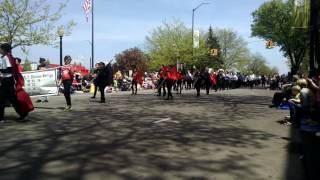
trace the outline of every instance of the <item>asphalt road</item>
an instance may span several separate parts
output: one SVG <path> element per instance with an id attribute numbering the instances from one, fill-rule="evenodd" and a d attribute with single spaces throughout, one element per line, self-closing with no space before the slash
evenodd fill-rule
<path id="1" fill-rule="evenodd" d="M 100 104 L 90 99 L 90 94 L 80 94 L 72 96 L 73 106 L 73 111 L 65 113 L 62 109 L 65 103 L 63 97 L 50 97 L 49 103 L 35 104 L 36 110 L 29 116 L 30 121 L 26 123 L 18 123 L 12 120 L 17 116 L 10 107 L 6 114 L 9 120 L 5 123 L 0 125 L 0 179 L 42 180 L 61 179 L 90 180 L 140 180 L 144 179 L 161 180 L 278 180 L 286 179 L 297 180 L 301 179 L 301 168 L 295 148 L 296 140 L 294 130 L 278 123 L 289 112 L 268 108 L 274 91 L 238 89 L 229 91 L 214 93 L 208 96 L 195 97 L 195 91 L 185 92 L 181 95 L 174 95 L 174 100 L 167 101 L 155 96 L 152 91 L 145 91 L 133 97 L 128 93 L 119 93 L 107 94 L 107 104 Z"/>

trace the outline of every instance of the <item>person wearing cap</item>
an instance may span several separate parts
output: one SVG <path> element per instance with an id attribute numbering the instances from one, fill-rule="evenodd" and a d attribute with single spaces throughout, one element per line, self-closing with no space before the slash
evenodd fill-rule
<path id="1" fill-rule="evenodd" d="M 25 121 L 25 119 L 28 115 L 34 108 L 29 96 L 23 89 L 24 81 L 23 77 L 20 73 L 15 59 L 12 55 L 11 52 L 12 49 L 10 44 L 6 43 L 0 45 L 0 54 L 2 55 L 0 59 L 0 121 L 4 123 L 4 116 L 5 104 L 6 100 L 9 100 L 15 110 L 20 116 L 16 121 Z"/>
<path id="2" fill-rule="evenodd" d="M 63 84 L 64 90 L 63 92 L 66 100 L 66 104 L 67 104 L 64 110 L 66 111 L 70 111 L 72 110 L 71 97 L 71 91 L 70 91 L 74 77 L 74 72 L 73 68 L 71 64 L 72 60 L 71 56 L 68 55 L 64 57 L 64 61 L 65 65 L 60 68 L 61 77 L 60 82 L 59 84 Z"/>
<path id="3" fill-rule="evenodd" d="M 37 68 L 38 71 L 39 69 L 39 71 L 48 69 L 48 64 L 45 58 L 40 58 L 39 60 L 39 64 Z M 37 103 L 44 102 L 42 103 L 46 103 L 50 102 L 48 100 L 48 96 L 40 96 L 38 100 L 36 101 Z"/>

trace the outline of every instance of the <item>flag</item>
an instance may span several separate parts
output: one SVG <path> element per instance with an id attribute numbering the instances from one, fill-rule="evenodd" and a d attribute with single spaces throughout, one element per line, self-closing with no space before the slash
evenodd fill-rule
<path id="1" fill-rule="evenodd" d="M 84 11 L 86 15 L 86 19 L 88 23 L 88 19 L 90 11 L 92 7 L 92 3 L 91 0 L 85 0 L 83 6 Z"/>
<path id="2" fill-rule="evenodd" d="M 200 31 L 199 30 L 195 30 L 193 36 L 193 48 L 197 48 L 198 50 L 200 43 Z"/>
<path id="3" fill-rule="evenodd" d="M 168 71 L 167 77 L 168 76 L 167 78 L 173 81 L 179 80 L 178 79 L 177 74 L 178 74 L 176 66 L 173 67 L 169 70 Z"/>

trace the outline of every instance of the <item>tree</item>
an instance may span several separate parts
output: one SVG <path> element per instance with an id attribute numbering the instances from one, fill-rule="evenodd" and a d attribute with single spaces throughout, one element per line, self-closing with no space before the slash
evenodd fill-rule
<path id="1" fill-rule="evenodd" d="M 253 12 L 252 36 L 255 36 L 266 40 L 271 39 L 279 46 L 282 52 L 284 52 L 284 56 L 289 58 L 291 67 L 291 74 L 295 74 L 298 72 L 300 65 L 303 60 L 306 51 L 308 46 L 308 35 L 306 31 L 300 30 L 295 29 L 296 21 L 294 17 L 294 0 L 283 1 L 281 0 L 273 0 L 265 3 L 257 10 Z"/>
<path id="2" fill-rule="evenodd" d="M 132 68 L 136 68 L 143 71 L 147 71 L 148 69 L 148 56 L 138 48 L 136 47 L 124 51 L 121 53 L 116 55 L 115 58 L 116 62 L 116 66 L 115 67 L 121 71 L 128 71 L 134 69 Z"/>
<path id="3" fill-rule="evenodd" d="M 153 31 L 150 35 L 146 37 L 146 48 L 150 57 L 150 65 L 153 70 L 159 69 L 161 65 L 173 65 L 177 63 L 177 62 L 185 64 L 189 67 L 196 66 L 198 67 L 206 63 L 207 59 L 208 52 L 205 41 L 205 33 L 201 32 L 200 37 L 199 48 L 193 49 L 192 44 L 192 33 L 191 29 L 187 28 L 181 21 L 175 21 L 172 23 L 168 23 L 164 22 L 163 25 L 156 28 Z"/>
<path id="4" fill-rule="evenodd" d="M 26 71 L 31 71 L 32 69 L 31 65 L 31 61 L 27 60 L 25 60 L 23 64 L 20 64 L 23 66 L 23 70 Z"/>
<path id="5" fill-rule="evenodd" d="M 222 58 L 221 57 L 221 53 L 219 51 L 221 51 L 220 45 L 217 37 L 214 35 L 212 27 L 210 25 L 209 29 L 206 42 L 206 46 L 208 51 L 207 56 L 207 66 L 209 66 L 215 68 L 215 69 L 222 68 L 223 64 Z M 208 52 L 213 49 L 217 49 L 218 51 L 218 55 L 217 56 L 213 56 Z"/>
<path id="6" fill-rule="evenodd" d="M 223 66 L 225 69 L 229 69 L 236 68 L 240 61 L 246 57 L 248 53 L 247 44 L 243 39 L 242 37 L 238 36 L 238 35 L 235 31 L 228 29 L 218 29 L 216 33 L 216 35 L 220 44 L 221 50 L 221 57 L 223 62 Z"/>
<path id="7" fill-rule="evenodd" d="M 70 34 L 70 30 L 75 24 L 72 20 L 68 24 L 61 26 L 57 27 L 57 23 L 62 16 L 62 12 L 66 6 L 66 2 L 64 3 L 60 3 L 58 8 L 52 8 L 46 0 L 2 0 L 0 3 L 0 42 L 7 42 L 11 44 L 13 48 L 29 46 L 42 44 L 45 45 L 53 45 L 58 36 L 56 30 L 63 27 L 66 31 L 66 35 Z"/>

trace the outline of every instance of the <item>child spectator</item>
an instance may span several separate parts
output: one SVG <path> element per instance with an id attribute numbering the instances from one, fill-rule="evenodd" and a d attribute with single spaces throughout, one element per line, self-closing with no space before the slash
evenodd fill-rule
<path id="1" fill-rule="evenodd" d="M 290 125 L 293 123 L 293 124 L 298 126 L 299 124 L 301 109 L 301 101 L 300 97 L 301 87 L 297 85 L 296 85 L 292 87 L 292 98 L 288 100 L 289 110 L 290 108 L 290 116 L 285 118 L 290 119 L 288 120 L 290 121 L 285 124 Z"/>

